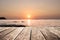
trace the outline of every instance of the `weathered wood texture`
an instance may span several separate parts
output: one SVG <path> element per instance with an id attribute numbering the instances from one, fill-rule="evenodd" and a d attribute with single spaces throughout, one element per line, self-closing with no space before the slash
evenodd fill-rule
<path id="1" fill-rule="evenodd" d="M 0 27 L 0 40 L 60 40 L 60 27 Z"/>

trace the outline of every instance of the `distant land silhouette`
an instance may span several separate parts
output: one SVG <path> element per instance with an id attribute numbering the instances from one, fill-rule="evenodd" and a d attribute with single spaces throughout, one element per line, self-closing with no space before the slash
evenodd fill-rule
<path id="1" fill-rule="evenodd" d="M 2 19 L 7 19 L 4 17 L 0 17 L 0 21 Z"/>

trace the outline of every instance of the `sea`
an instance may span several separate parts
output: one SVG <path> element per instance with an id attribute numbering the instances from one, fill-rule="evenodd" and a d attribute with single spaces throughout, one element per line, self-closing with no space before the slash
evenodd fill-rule
<path id="1" fill-rule="evenodd" d="M 60 27 L 60 19 L 39 19 L 35 20 L 25 19 L 27 20 L 21 19 L 23 20 L 0 20 L 0 25 L 12 24 L 17 25 L 28 25 L 30 27 Z"/>

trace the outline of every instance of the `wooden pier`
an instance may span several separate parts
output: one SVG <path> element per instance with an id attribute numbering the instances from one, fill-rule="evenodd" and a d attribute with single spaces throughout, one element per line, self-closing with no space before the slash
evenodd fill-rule
<path id="1" fill-rule="evenodd" d="M 0 40 L 60 40 L 60 27 L 0 27 Z"/>

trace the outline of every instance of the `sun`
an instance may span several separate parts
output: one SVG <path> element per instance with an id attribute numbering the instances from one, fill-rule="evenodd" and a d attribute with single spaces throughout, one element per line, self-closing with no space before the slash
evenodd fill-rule
<path id="1" fill-rule="evenodd" d="M 30 19 L 31 17 L 30 13 L 28 16 L 27 14 L 27 18 Z"/>
<path id="2" fill-rule="evenodd" d="M 31 19 L 30 21 L 31 15 L 29 13 L 27 16 L 27 23 L 29 27 L 30 25 L 30 23 Z"/>

